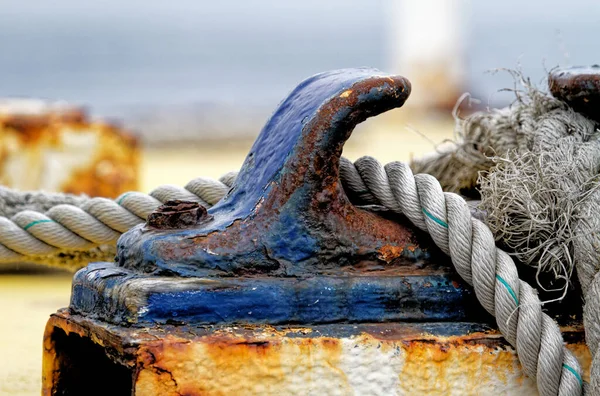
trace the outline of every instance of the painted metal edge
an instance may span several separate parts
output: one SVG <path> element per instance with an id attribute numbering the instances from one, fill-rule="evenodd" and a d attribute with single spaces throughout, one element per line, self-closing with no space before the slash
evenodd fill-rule
<path id="1" fill-rule="evenodd" d="M 356 276 L 323 275 L 304 278 L 261 277 L 231 278 L 184 278 L 143 275 L 118 267 L 111 263 L 95 263 L 79 271 L 74 277 L 70 307 L 72 311 L 112 323 L 145 324 L 149 323 L 244 324 L 308 324 L 408 321 L 434 322 L 441 321 L 469 321 L 493 323 L 493 319 L 483 311 L 470 288 L 459 280 L 457 275 L 440 271 L 425 271 L 416 275 L 363 274 Z"/>

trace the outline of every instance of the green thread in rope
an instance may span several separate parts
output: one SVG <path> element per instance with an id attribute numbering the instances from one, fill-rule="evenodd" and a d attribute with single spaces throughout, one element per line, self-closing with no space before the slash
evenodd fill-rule
<path id="1" fill-rule="evenodd" d="M 515 293 L 508 283 L 500 276 L 496 274 L 496 277 L 506 288 L 513 299 L 518 306 L 519 304 L 518 298 Z M 429 212 L 424 208 L 422 210 L 425 215 L 438 224 L 448 229 L 448 224 L 440 219 L 436 217 Z M 563 364 L 563 367 L 571 372 L 578 380 L 581 386 L 583 386 L 583 382 L 581 376 L 571 367 L 569 365 Z"/>
<path id="2" fill-rule="evenodd" d="M 45 223 L 54 222 L 53 220 L 47 219 L 42 219 L 44 220 L 39 220 L 33 221 L 26 225 L 23 229 L 26 230 L 29 228 L 41 223 Z"/>
<path id="3" fill-rule="evenodd" d="M 583 381 L 581 377 L 577 371 L 568 365 L 567 364 L 563 364 L 562 366 L 572 373 L 578 380 L 581 386 L 583 386 Z"/>
<path id="4" fill-rule="evenodd" d="M 130 192 L 128 192 L 124 194 L 119 199 L 117 202 L 118 205 L 121 205 L 122 201 L 129 195 L 132 193 Z"/>
<path id="5" fill-rule="evenodd" d="M 497 275 L 496 276 L 496 277 L 506 288 L 514 300 L 517 306 L 519 303 L 518 299 L 516 295 L 510 286 L 501 276 Z"/>
<path id="6" fill-rule="evenodd" d="M 438 224 L 446 228 L 448 228 L 448 224 L 440 219 L 436 217 L 429 212 L 424 208 L 422 210 L 425 215 Z"/>

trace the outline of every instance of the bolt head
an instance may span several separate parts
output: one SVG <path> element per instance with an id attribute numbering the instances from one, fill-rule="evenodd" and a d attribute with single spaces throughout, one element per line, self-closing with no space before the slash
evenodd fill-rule
<path id="1" fill-rule="evenodd" d="M 176 200 L 171 200 L 166 202 L 149 215 L 147 221 L 147 226 L 159 229 L 174 229 L 191 227 L 210 218 L 205 208 L 196 202 Z"/>

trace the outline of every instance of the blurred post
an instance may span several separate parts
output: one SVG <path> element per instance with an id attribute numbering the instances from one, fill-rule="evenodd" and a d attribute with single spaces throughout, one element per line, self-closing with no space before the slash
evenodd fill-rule
<path id="1" fill-rule="evenodd" d="M 465 17 L 468 10 L 468 0 L 387 0 L 388 21 L 389 59 L 390 67 L 388 71 L 403 75 L 411 81 L 413 90 L 407 105 L 423 109 L 437 109 L 444 110 L 451 109 L 465 88 L 465 68 L 464 31 Z"/>
<path id="2" fill-rule="evenodd" d="M 50 102 L 32 99 L 0 99 L 0 185 L 25 191 L 30 190 L 43 190 L 47 192 L 62 192 L 114 198 L 125 192 L 138 189 L 138 181 L 140 150 L 137 138 L 116 125 L 91 120 L 82 108 L 62 102 Z"/>

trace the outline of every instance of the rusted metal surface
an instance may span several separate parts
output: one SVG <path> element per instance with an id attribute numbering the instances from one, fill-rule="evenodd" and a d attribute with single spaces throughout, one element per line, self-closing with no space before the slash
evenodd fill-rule
<path id="1" fill-rule="evenodd" d="M 347 198 L 339 181 L 339 161 L 344 143 L 349 137 L 355 125 L 369 117 L 402 105 L 410 93 L 410 83 L 402 77 L 385 75 L 373 69 L 351 69 L 320 74 L 305 80 L 284 100 L 263 129 L 246 159 L 232 189 L 226 197 L 208 211 L 214 220 L 184 231 L 160 231 L 137 227 L 125 234 L 120 240 L 118 256 L 119 265 L 145 272 L 165 272 L 186 276 L 263 274 L 285 276 L 314 275 L 320 271 L 347 265 L 357 265 L 363 262 L 373 262 L 382 265 L 406 265 L 414 262 L 406 259 L 405 250 L 419 248 L 418 241 L 402 219 L 390 219 L 353 206 Z"/>
<path id="2" fill-rule="evenodd" d="M 351 69 L 321 74 L 306 80 L 284 100 L 260 134 L 228 195 L 204 214 L 196 204 L 170 203 L 152 214 L 148 223 L 126 233 L 119 239 L 116 264 L 96 264 L 80 271 L 75 277 L 70 307 L 74 311 L 115 323 L 187 322 L 206 323 L 283 323 L 380 322 L 392 320 L 465 320 L 473 316 L 475 298 L 450 270 L 449 260 L 438 251 L 427 235 L 411 230 L 403 217 L 383 211 L 369 211 L 351 204 L 339 182 L 339 161 L 344 143 L 358 122 L 404 103 L 410 91 L 410 83 L 402 77 L 384 75 L 371 69 Z M 185 281 L 181 277 L 201 277 L 202 281 Z"/>
<path id="3" fill-rule="evenodd" d="M 590 118 L 600 122 L 600 64 L 587 67 L 575 67 L 553 70 L 549 75 L 549 84 L 550 90 L 553 96 L 564 101 L 577 111 L 581 112 Z"/>
<path id="4" fill-rule="evenodd" d="M 395 323 L 381 324 L 277 327 L 269 326 L 151 326 L 144 328 L 128 328 L 109 325 L 63 312 L 53 315 L 48 324 L 44 338 L 43 377 L 43 395 L 53 395 L 70 388 L 70 394 L 153 395 L 302 395 L 310 394 L 343 395 L 359 394 L 438 395 L 480 395 L 485 394 L 536 395 L 535 381 L 526 377 L 522 372 L 515 352 L 496 331 L 482 325 L 467 323 Z M 590 357 L 583 341 L 582 328 L 563 328 L 563 335 L 583 366 L 586 378 L 589 374 Z"/>
<path id="5" fill-rule="evenodd" d="M 209 220 L 211 216 L 207 214 L 206 208 L 200 205 L 196 202 L 192 202 L 177 200 L 171 200 L 166 202 L 149 215 L 147 221 L 147 226 L 159 229 L 177 229 L 190 227 Z"/>
<path id="6" fill-rule="evenodd" d="M 92 196 L 115 197 L 126 191 L 138 189 L 139 148 L 136 138 L 116 126 L 100 122 L 91 122 L 82 109 L 62 103 L 55 103 L 31 100 L 0 100 L 0 184 L 22 190 L 39 190 L 74 193 L 84 193 Z"/>

